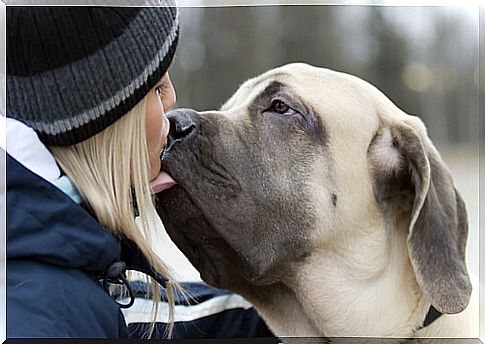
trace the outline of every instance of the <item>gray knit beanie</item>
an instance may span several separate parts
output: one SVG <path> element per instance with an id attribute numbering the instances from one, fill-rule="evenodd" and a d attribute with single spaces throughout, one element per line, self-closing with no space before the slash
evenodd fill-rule
<path id="1" fill-rule="evenodd" d="M 170 1 L 171 7 L 7 7 L 7 116 L 23 122 L 35 130 L 44 143 L 50 145 L 67 145 L 80 142 L 98 133 L 132 109 L 165 74 L 173 58 L 178 40 L 178 11 L 174 3 Z"/>

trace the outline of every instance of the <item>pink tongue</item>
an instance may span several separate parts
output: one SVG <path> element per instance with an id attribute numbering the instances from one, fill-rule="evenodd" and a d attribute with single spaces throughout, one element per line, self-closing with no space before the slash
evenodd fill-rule
<path id="1" fill-rule="evenodd" d="M 162 171 L 154 180 L 150 182 L 150 186 L 152 191 L 152 193 L 158 193 L 164 190 L 168 189 L 177 184 L 173 178 L 168 174 L 166 172 Z"/>

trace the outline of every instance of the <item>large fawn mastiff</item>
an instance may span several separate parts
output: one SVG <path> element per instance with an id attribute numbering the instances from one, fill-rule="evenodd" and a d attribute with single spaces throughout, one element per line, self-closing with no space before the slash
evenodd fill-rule
<path id="1" fill-rule="evenodd" d="M 291 64 L 267 72 L 244 83 L 220 110 L 201 113 L 187 109 L 175 110 L 169 114 L 172 126 L 170 142 L 162 157 L 163 168 L 179 185 L 157 195 L 158 211 L 171 237 L 199 271 L 206 282 L 216 287 L 235 291 L 251 301 L 277 336 L 291 336 L 478 337 L 477 309 L 469 306 L 472 288 L 465 261 L 468 226 L 464 202 L 455 188 L 449 171 L 430 140 L 421 120 L 402 111 L 375 87 L 354 76 L 303 64 Z"/>

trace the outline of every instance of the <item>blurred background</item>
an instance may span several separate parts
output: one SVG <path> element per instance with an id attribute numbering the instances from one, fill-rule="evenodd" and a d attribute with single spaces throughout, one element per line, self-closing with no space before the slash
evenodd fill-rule
<path id="1" fill-rule="evenodd" d="M 176 59 L 171 71 L 178 94 L 177 106 L 188 106 L 203 110 L 218 108 L 237 88 L 245 80 L 271 68 L 291 62 L 304 62 L 354 74 L 374 84 L 406 112 L 419 115 L 427 124 L 433 140 L 446 145 L 474 143 L 478 138 L 478 12 L 471 7 L 329 6 L 256 6 L 248 7 L 181 8 L 181 37 Z"/>
<path id="2" fill-rule="evenodd" d="M 469 214 L 470 232 L 468 259 L 469 270 L 478 276 L 479 243 L 478 232 L 479 163 L 478 148 L 480 130 L 479 113 L 479 88 L 480 80 L 479 57 L 479 15 L 477 7 L 437 6 L 402 7 L 398 6 L 251 6 L 181 8 L 181 36 L 175 60 L 171 70 L 171 76 L 177 91 L 177 107 L 190 107 L 199 110 L 218 109 L 244 81 L 271 68 L 292 62 L 304 62 L 357 75 L 378 87 L 405 112 L 420 116 L 427 126 L 432 139 L 453 173 L 456 185 L 464 197 Z M 195 270 L 179 268 L 186 262 L 176 253 L 167 247 L 165 253 L 175 265 L 175 271 L 182 272 L 181 280 L 198 278 Z M 209 1 L 197 1 L 201 6 L 210 5 Z"/>

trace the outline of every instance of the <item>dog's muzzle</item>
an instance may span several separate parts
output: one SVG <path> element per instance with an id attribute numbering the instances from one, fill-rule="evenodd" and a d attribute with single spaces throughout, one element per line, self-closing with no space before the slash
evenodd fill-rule
<path id="1" fill-rule="evenodd" d="M 175 143 L 185 139 L 196 134 L 197 128 L 196 124 L 193 120 L 189 113 L 190 110 L 181 109 L 171 111 L 166 115 L 170 123 L 170 128 L 166 148 L 165 150 L 170 150 Z"/>

